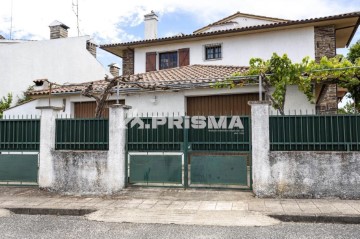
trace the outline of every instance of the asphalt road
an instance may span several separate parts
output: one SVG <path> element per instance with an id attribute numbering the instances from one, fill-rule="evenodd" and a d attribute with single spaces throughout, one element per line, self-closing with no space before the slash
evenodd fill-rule
<path id="1" fill-rule="evenodd" d="M 326 224 L 285 223 L 279 225 L 267 227 L 230 227 L 196 226 L 171 225 L 151 224 L 107 223 L 100 222 L 88 221 L 82 217 L 48 216 L 13 215 L 10 217 L 0 218 L 0 238 L 71 238 L 132 238 L 136 239 L 147 238 L 169 238 L 173 239 L 184 238 L 227 238 L 294 238 L 298 239 L 307 238 L 359 238 L 360 234 L 360 225 Z"/>

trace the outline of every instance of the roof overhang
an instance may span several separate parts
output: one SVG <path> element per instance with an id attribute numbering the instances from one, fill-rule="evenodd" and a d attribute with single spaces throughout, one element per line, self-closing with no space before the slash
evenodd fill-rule
<path id="1" fill-rule="evenodd" d="M 187 35 L 162 38 L 123 43 L 101 45 L 100 48 L 104 50 L 120 57 L 123 57 L 123 51 L 129 49 L 177 43 L 210 39 L 243 35 L 260 33 L 265 32 L 308 27 L 317 27 L 334 25 L 336 30 L 336 47 L 341 48 L 348 47 L 360 23 L 360 12 L 354 12 L 356 13 L 344 14 L 335 16 L 320 18 L 295 21 L 282 22 L 270 24 L 225 30 L 195 34 L 189 34 Z"/>

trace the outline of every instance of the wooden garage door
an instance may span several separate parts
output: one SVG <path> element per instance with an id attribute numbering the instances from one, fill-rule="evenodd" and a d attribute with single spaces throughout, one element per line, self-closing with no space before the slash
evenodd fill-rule
<path id="1" fill-rule="evenodd" d="M 247 94 L 221 95 L 216 95 L 196 97 L 187 97 L 187 115 L 191 116 L 198 115 L 202 115 L 207 116 L 211 115 L 215 116 L 224 115 L 251 115 L 251 109 L 249 105 L 248 106 L 248 101 L 256 101 L 260 98 L 258 93 L 249 93 Z"/>
<path id="2" fill-rule="evenodd" d="M 96 102 L 94 101 L 92 102 L 75 102 L 74 105 L 74 114 L 75 118 L 94 118 L 95 116 Z M 104 118 L 108 118 L 109 116 L 109 109 L 107 108 L 105 108 L 103 115 Z M 107 102 L 107 105 L 111 105 L 116 103 L 117 102 L 113 100 Z M 121 104 L 125 104 L 125 100 L 120 100 L 119 103 Z"/>

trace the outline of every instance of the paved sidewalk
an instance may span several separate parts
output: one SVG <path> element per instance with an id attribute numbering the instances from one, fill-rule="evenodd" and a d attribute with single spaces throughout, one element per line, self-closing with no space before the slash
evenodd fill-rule
<path id="1" fill-rule="evenodd" d="M 79 196 L 66 196 L 42 191 L 36 188 L 4 187 L 0 187 L 0 209 L 13 208 L 35 208 L 58 209 L 95 209 L 99 211 L 87 216 L 91 220 L 118 222 L 165 223 L 236 226 L 243 225 L 272 225 L 280 222 L 266 215 L 277 215 L 336 216 L 343 216 L 360 217 L 360 200 L 320 199 L 263 199 L 255 198 L 251 192 L 236 191 L 196 190 L 153 188 L 131 188 L 111 197 Z"/>

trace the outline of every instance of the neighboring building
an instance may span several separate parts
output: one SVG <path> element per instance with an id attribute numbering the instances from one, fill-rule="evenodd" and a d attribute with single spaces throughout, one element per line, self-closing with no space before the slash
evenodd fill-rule
<path id="1" fill-rule="evenodd" d="M 14 105 L 17 100 L 17 96 L 21 96 L 23 91 L 33 84 L 33 80 L 38 79 L 48 79 L 49 81 L 61 84 L 68 82 L 82 82 L 102 78 L 110 72 L 102 66 L 96 59 L 96 45 L 91 40 L 89 36 L 75 37 L 67 38 L 68 27 L 59 21 L 54 21 L 50 26 L 50 40 L 32 41 L 0 39 L 0 81 L 2 85 L 0 88 L 0 97 L 7 95 L 9 93 L 13 93 Z"/>
<path id="2" fill-rule="evenodd" d="M 319 18 L 292 21 L 240 13 L 237 13 L 200 29 L 191 34 L 162 38 L 157 38 L 157 15 L 153 12 L 145 16 L 145 39 L 140 41 L 102 45 L 101 48 L 122 58 L 123 62 L 123 75 L 130 75 L 130 79 L 134 81 L 140 77 L 141 88 L 132 82 L 121 85 L 120 97 L 128 105 L 133 106 L 133 112 L 144 113 L 173 113 L 183 115 L 201 114 L 206 115 L 233 114 L 249 114 L 249 107 L 246 101 L 259 99 L 259 88 L 256 84 L 233 89 L 214 89 L 210 87 L 213 82 L 226 79 L 235 72 L 245 70 L 249 63 L 250 58 L 257 57 L 268 59 L 275 52 L 281 55 L 285 53 L 295 62 L 299 62 L 306 56 L 319 60 L 322 56 L 332 57 L 336 55 L 336 48 L 343 48 L 348 46 L 359 25 L 360 12 L 351 13 Z M 336 113 L 338 98 L 342 97 L 344 92 L 337 89 L 336 85 L 317 85 L 313 88 L 316 104 L 311 104 L 304 95 L 294 85 L 289 87 L 284 111 L 293 110 L 311 113 L 317 111 L 321 113 Z M 66 101 L 66 107 L 64 113 L 74 114 L 78 117 L 85 116 L 75 112 L 76 106 L 90 100 L 79 95 L 85 85 L 53 88 L 51 98 L 54 104 L 62 105 Z M 41 98 L 37 105 L 47 104 L 48 89 L 33 92 L 33 96 Z M 104 81 L 97 81 L 92 84 L 100 89 L 104 86 Z M 110 99 L 116 99 L 115 90 Z M 94 112 L 94 106 L 89 111 Z"/>

